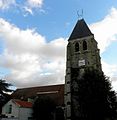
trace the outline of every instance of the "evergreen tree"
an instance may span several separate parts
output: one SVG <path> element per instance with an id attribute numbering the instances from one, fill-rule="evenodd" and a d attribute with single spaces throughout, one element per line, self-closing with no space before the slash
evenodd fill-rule
<path id="1" fill-rule="evenodd" d="M 99 70 L 91 69 L 86 69 L 82 77 L 78 78 L 77 82 L 78 84 L 78 90 L 76 95 L 78 96 L 79 110 L 80 116 L 82 116 L 81 120 L 82 119 L 87 120 L 101 120 L 110 119 L 112 120 L 116 118 L 117 116 L 117 108 L 116 95 L 115 91 L 112 90 L 112 87 L 108 77 L 106 77 L 103 73 L 98 71 Z"/>
<path id="2" fill-rule="evenodd" d="M 2 106 L 10 99 L 10 95 L 6 93 L 8 92 L 12 92 L 14 90 L 9 89 L 10 86 L 13 86 L 9 83 L 8 83 L 4 80 L 0 79 L 0 114 L 1 112 Z"/>
<path id="3" fill-rule="evenodd" d="M 4 92 L 11 92 L 14 91 L 8 88 L 11 86 L 13 86 L 9 83 L 8 83 L 4 80 L 0 79 L 0 94 L 4 94 Z"/>

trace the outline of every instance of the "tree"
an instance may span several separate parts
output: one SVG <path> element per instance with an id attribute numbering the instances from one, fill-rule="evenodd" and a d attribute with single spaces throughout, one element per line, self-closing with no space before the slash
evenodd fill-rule
<path id="1" fill-rule="evenodd" d="M 61 108 L 60 106 L 56 108 L 56 116 L 55 114 L 56 118 L 55 116 L 56 120 L 65 120 L 64 115 L 64 109 L 63 111 L 62 106 Z"/>
<path id="2" fill-rule="evenodd" d="M 4 94 L 4 92 L 11 92 L 14 91 L 8 88 L 11 86 L 13 86 L 9 83 L 8 83 L 4 80 L 0 79 L 0 94 Z"/>
<path id="3" fill-rule="evenodd" d="M 78 78 L 77 82 L 78 86 L 78 90 L 76 94 L 78 96 L 79 110 L 80 116 L 82 116 L 81 120 L 82 119 L 87 120 L 103 120 L 107 119 L 107 118 L 112 120 L 116 118 L 117 116 L 117 108 L 116 95 L 115 91 L 112 90 L 112 87 L 108 77 L 107 77 L 101 72 L 97 70 L 93 69 L 85 69 L 85 71 L 82 77 Z"/>
<path id="4" fill-rule="evenodd" d="M 33 108 L 33 118 L 36 120 L 53 120 L 54 116 L 55 108 L 56 110 L 56 105 L 54 101 L 49 97 L 45 96 L 41 96 L 37 98 L 34 103 Z"/>
<path id="5" fill-rule="evenodd" d="M 9 83 L 8 83 L 4 80 L 0 79 L 0 112 L 1 114 L 1 109 L 4 104 L 10 99 L 10 95 L 6 93 L 8 92 L 12 92 L 14 90 L 9 89 L 10 86 L 13 86 Z"/>

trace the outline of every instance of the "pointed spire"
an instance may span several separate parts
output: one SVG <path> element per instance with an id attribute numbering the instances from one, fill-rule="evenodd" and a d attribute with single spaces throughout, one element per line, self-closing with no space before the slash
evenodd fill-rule
<path id="1" fill-rule="evenodd" d="M 92 35 L 93 35 L 90 30 L 85 21 L 83 20 L 85 19 L 82 19 L 78 20 L 78 21 L 71 34 L 68 40 L 76 39 L 86 37 Z"/>

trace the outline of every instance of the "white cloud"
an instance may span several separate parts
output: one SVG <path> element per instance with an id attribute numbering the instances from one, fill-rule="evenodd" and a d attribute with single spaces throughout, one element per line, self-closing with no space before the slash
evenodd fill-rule
<path id="1" fill-rule="evenodd" d="M 117 75 L 112 77 L 111 76 L 111 81 L 113 89 L 117 92 Z"/>
<path id="2" fill-rule="evenodd" d="M 113 89 L 117 92 L 117 65 L 115 64 L 109 64 L 103 61 L 101 61 L 102 65 L 102 70 L 103 70 L 105 75 L 109 77 L 109 79 L 112 84 Z"/>
<path id="3" fill-rule="evenodd" d="M 35 30 L 25 29 L 27 30 L 22 30 L 17 27 L 16 26 L 9 23 L 3 19 L 0 19 L 0 37 L 4 40 L 5 44 L 5 48 L 3 53 L 0 57 L 1 61 L 0 62 L 0 66 L 4 67 L 11 70 L 10 74 L 6 76 L 7 81 L 8 81 L 20 87 L 28 86 L 43 85 L 51 84 L 64 83 L 65 62 L 65 50 L 67 42 L 65 39 L 61 38 L 50 41 L 52 42 L 47 43 L 44 37 L 40 35 L 41 34 L 35 32 Z"/>
<path id="4" fill-rule="evenodd" d="M 37 8 L 40 7 L 38 8 L 42 7 L 43 3 L 43 0 L 27 0 L 27 3 L 29 7 L 33 8 Z"/>
<path id="5" fill-rule="evenodd" d="M 20 53 L 22 54 L 30 52 L 35 53 L 37 51 L 39 51 L 40 47 L 39 49 L 38 45 L 43 46 L 41 45 L 45 45 L 45 38 L 37 33 L 36 34 L 35 30 L 28 29 L 24 30 L 20 30 L 20 29 L 13 25 L 8 23 L 8 22 L 3 19 L 0 19 L 0 25 L 1 27 L 0 32 L 0 36 L 5 40 L 6 50 L 6 51 L 11 52 L 13 53 L 11 54 L 20 54 Z M 29 46 L 26 46 L 27 45 Z"/>
<path id="6" fill-rule="evenodd" d="M 106 75 L 110 77 L 117 76 L 117 65 L 111 64 L 109 64 L 103 61 L 101 61 L 102 65 L 103 65 L 102 68 Z"/>
<path id="7" fill-rule="evenodd" d="M 15 5 L 15 0 L 0 0 L 0 9 L 4 10 L 9 8 L 11 5 Z"/>
<path id="8" fill-rule="evenodd" d="M 30 14 L 33 15 L 36 8 L 37 9 L 38 9 L 39 12 L 44 13 L 45 13 L 45 10 L 42 9 L 43 1 L 44 0 L 29 0 L 18 2 L 15 0 L 0 0 L 0 8 L 1 10 L 5 10 L 11 8 L 12 5 L 14 8 L 14 12 L 16 8 L 18 10 L 16 11 L 23 12 L 23 15 L 26 16 Z"/>
<path id="9" fill-rule="evenodd" d="M 105 17 L 104 18 L 104 19 L 98 22 L 94 23 L 90 25 L 91 30 L 94 34 L 95 38 L 98 42 L 98 45 L 100 49 L 101 53 L 106 52 L 106 48 L 114 41 L 117 41 L 117 32 L 116 28 L 117 24 L 117 9 L 115 8 L 111 8 L 111 10 L 110 10 L 108 15 Z M 103 61 L 103 57 L 102 60 L 102 67 L 105 74 L 105 75 L 109 76 L 112 82 L 112 86 L 113 85 L 115 90 L 117 91 L 117 66 L 116 64 L 112 64 L 106 63 L 107 62 Z M 112 59 L 114 59 L 113 57 Z"/>
<path id="10" fill-rule="evenodd" d="M 33 15 L 33 13 L 32 9 L 28 8 L 29 7 L 25 6 L 24 9 L 26 12 L 32 15 Z"/>
<path id="11" fill-rule="evenodd" d="M 25 16 L 26 15 L 27 17 L 27 12 L 29 14 L 33 15 L 34 13 L 33 14 L 34 9 L 40 8 L 39 9 L 39 11 L 44 13 L 46 12 L 42 9 L 41 9 L 43 4 L 43 0 L 27 0 L 25 3 L 24 7 L 23 7 L 25 12 L 26 12 Z"/>
<path id="12" fill-rule="evenodd" d="M 112 42 L 116 40 L 117 40 L 117 31 L 115 26 L 117 26 L 117 10 L 116 8 L 112 8 L 107 16 L 102 20 L 96 23 L 94 23 L 90 25 L 91 29 L 94 34 L 95 37 L 98 42 L 99 47 L 101 51 L 101 53 L 105 51 L 106 49 L 110 44 Z"/>
<path id="13" fill-rule="evenodd" d="M 16 26 L 8 22 L 3 19 L 0 19 L 0 37 L 4 40 L 5 44 L 5 48 L 3 53 L 0 57 L 0 66 L 11 70 L 11 73 L 5 77 L 7 80 L 12 83 L 19 87 L 33 86 L 38 85 L 44 85 L 51 84 L 64 83 L 65 65 L 65 57 L 67 40 L 63 38 L 56 39 L 49 42 L 46 41 L 45 37 L 36 32 L 34 29 L 28 29 L 22 30 L 20 29 Z M 99 44 L 99 48 L 101 49 L 101 53 L 104 52 L 113 40 L 115 40 L 117 33 L 116 29 L 117 23 L 117 10 L 113 7 L 110 12 L 102 21 L 95 23 L 90 26 L 95 36 L 95 37 Z M 109 65 L 107 62 L 106 64 L 103 60 L 102 64 L 103 70 L 107 76 L 111 76 L 113 83 L 117 83 L 114 79 L 116 78 L 117 72 L 117 65 Z"/>

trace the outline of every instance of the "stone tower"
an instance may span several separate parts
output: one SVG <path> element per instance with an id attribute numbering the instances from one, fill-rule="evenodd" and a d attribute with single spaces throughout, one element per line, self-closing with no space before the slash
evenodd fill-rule
<path id="1" fill-rule="evenodd" d="M 78 110 L 78 103 L 77 98 L 78 97 L 74 96 L 74 92 L 78 90 L 78 88 L 77 81 L 73 79 L 75 78 L 73 77 L 80 77 L 84 70 L 84 68 L 89 67 L 87 68 L 92 68 L 92 67 L 101 71 L 101 66 L 99 50 L 97 46 L 97 43 L 95 39 L 93 34 L 92 33 L 84 20 L 85 19 L 80 19 L 76 24 L 68 40 L 67 51 L 66 68 L 65 85 L 65 114 L 66 120 L 75 120 L 77 119 L 79 115 Z"/>

